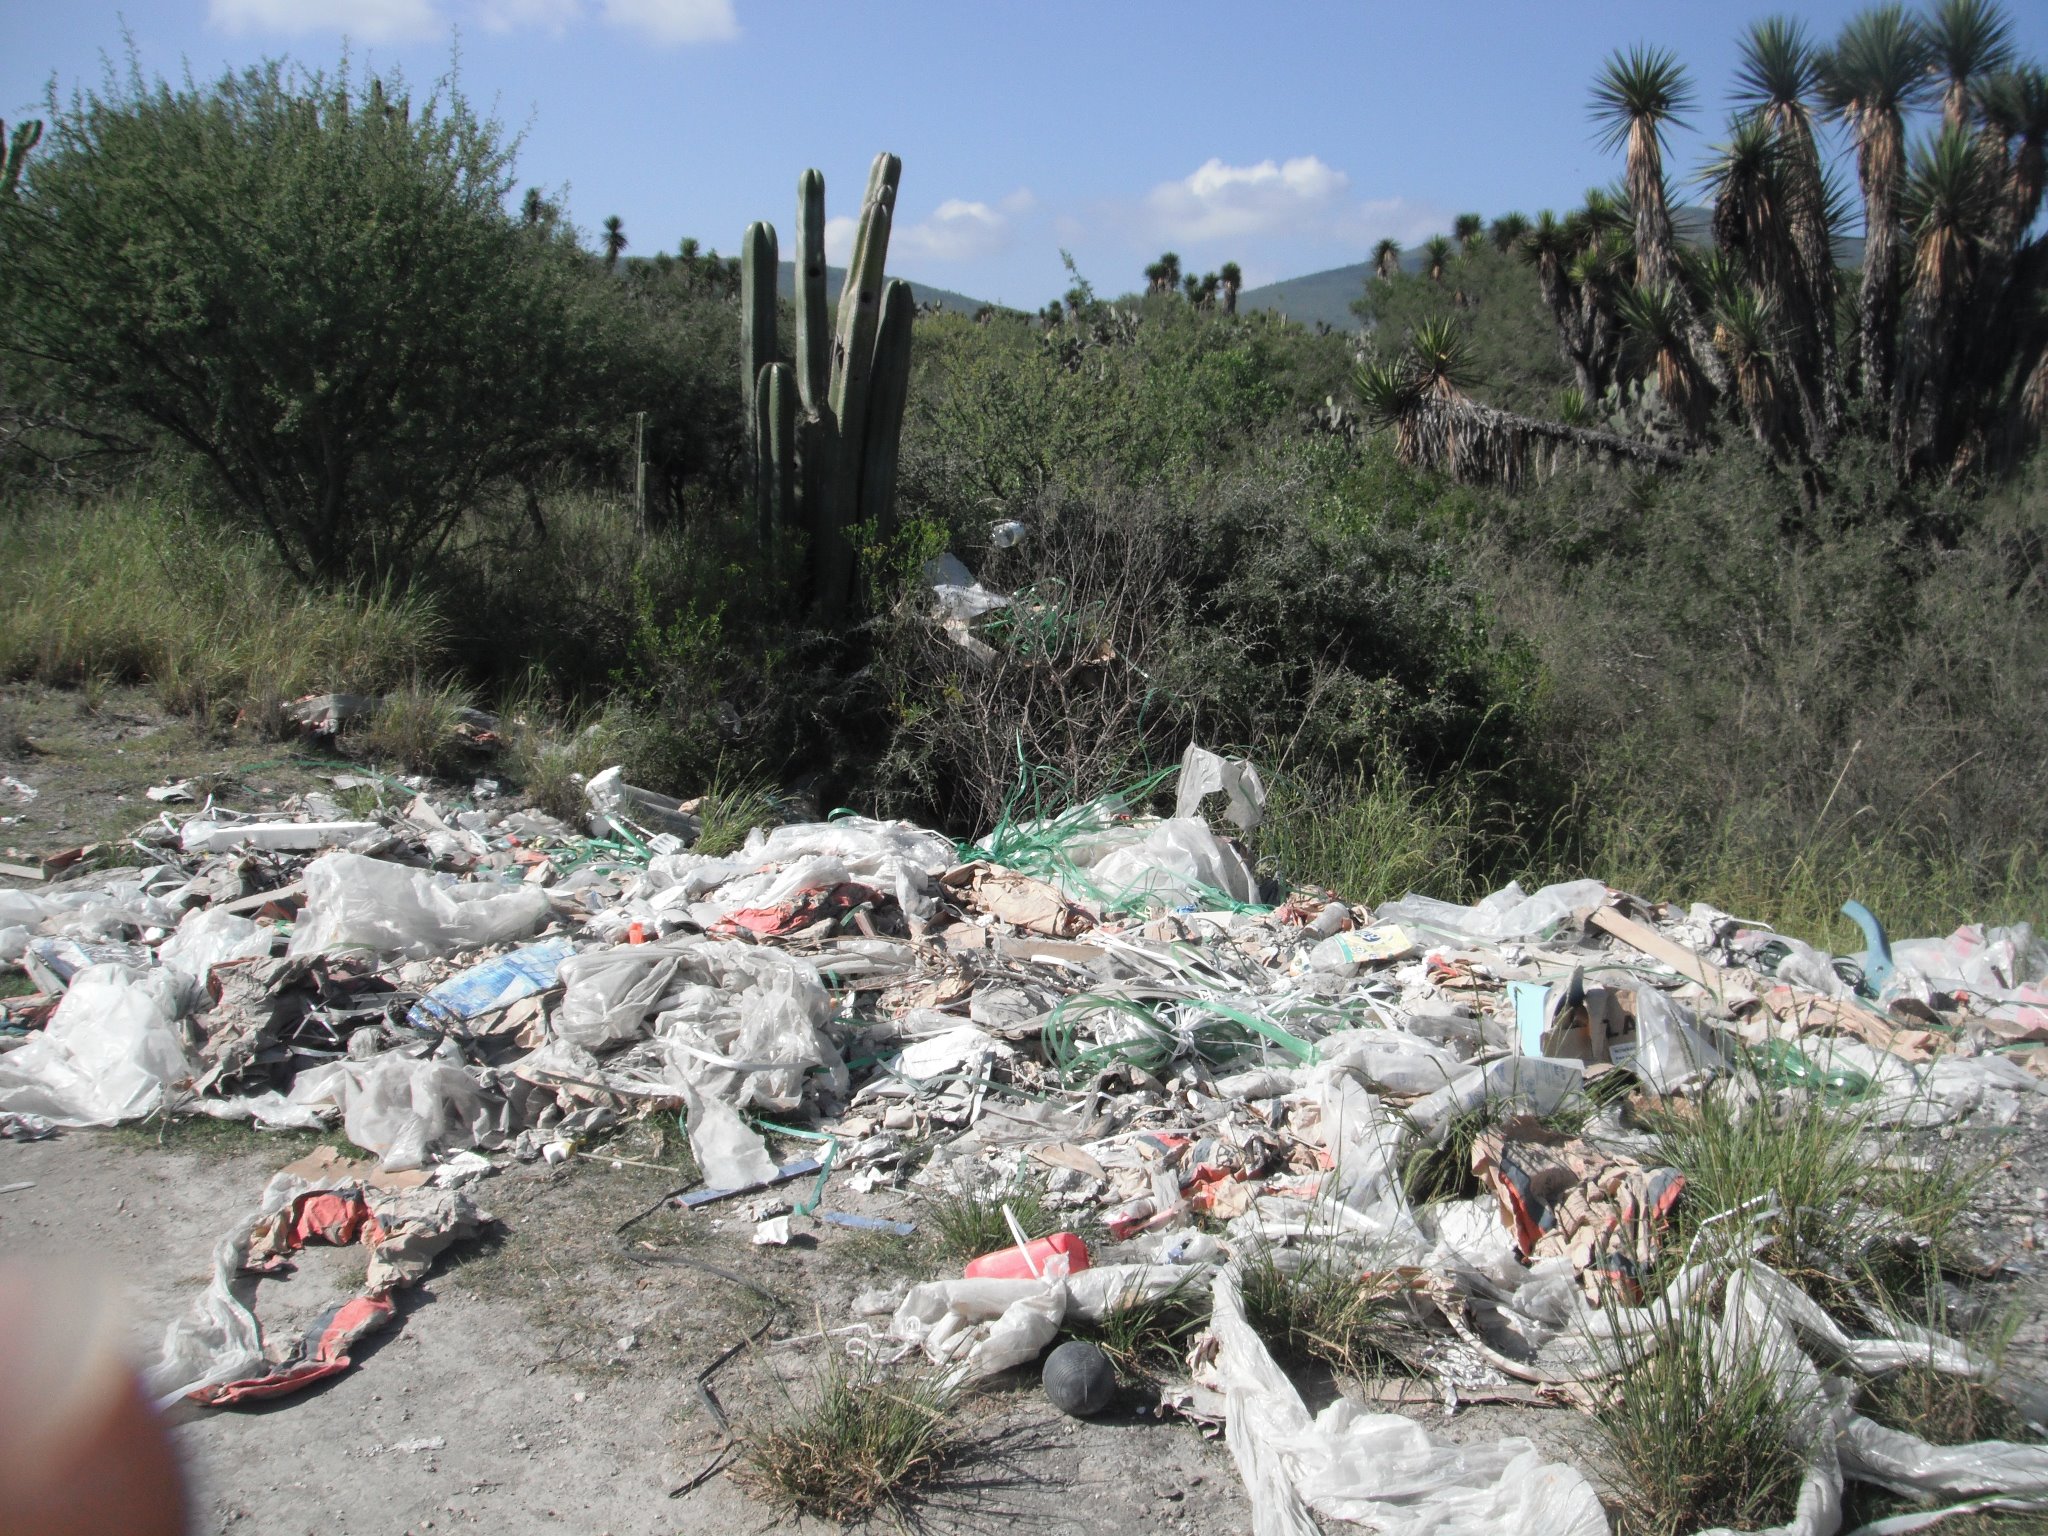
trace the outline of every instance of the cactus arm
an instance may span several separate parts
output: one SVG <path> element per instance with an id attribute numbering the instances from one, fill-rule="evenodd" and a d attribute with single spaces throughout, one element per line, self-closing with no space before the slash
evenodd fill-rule
<path id="1" fill-rule="evenodd" d="M 797 435 L 797 378 L 791 365 L 778 361 L 765 366 L 758 375 L 756 413 L 761 434 L 755 448 L 757 466 L 756 506 L 759 534 L 764 547 L 772 550 L 795 523 L 797 515 L 796 447 Z"/>
<path id="2" fill-rule="evenodd" d="M 757 411 L 758 384 L 762 370 L 777 359 L 777 237 L 772 225 L 757 221 L 749 226 L 743 239 L 741 285 L 741 393 L 745 411 L 745 440 L 751 445 L 761 442 L 761 426 Z M 756 490 L 767 475 L 758 459 L 755 468 Z"/>
<path id="3" fill-rule="evenodd" d="M 804 412 L 814 416 L 825 410 L 831 382 L 832 352 L 825 245 L 825 188 L 822 173 L 810 168 L 801 175 L 798 187 L 796 270 L 795 352 Z"/>

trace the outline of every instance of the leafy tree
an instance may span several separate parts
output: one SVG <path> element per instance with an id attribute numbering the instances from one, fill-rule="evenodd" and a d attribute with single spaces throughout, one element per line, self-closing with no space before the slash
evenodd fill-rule
<path id="1" fill-rule="evenodd" d="M 398 568 L 436 545 L 491 484 L 534 474 L 591 374 L 594 339 L 577 322 L 581 259 L 505 216 L 512 157 L 495 124 L 476 116 L 452 84 L 421 101 L 349 78 L 299 73 L 273 61 L 203 87 L 129 79 L 49 106 L 50 145 L 24 174 L 19 200 L 0 208 L 0 251 L 9 274 L 0 342 L 12 360 L 72 401 L 117 414 L 193 453 L 230 514 L 267 532 L 295 575 L 325 583 Z"/>
<path id="2" fill-rule="evenodd" d="M 624 231 L 622 218 L 614 213 L 604 220 L 602 242 L 605 265 L 608 271 L 615 269 L 620 255 L 627 247 L 629 243 Z"/>
<path id="3" fill-rule="evenodd" d="M 1243 283 L 1242 271 L 1238 264 L 1232 261 L 1223 263 L 1217 274 L 1222 295 L 1222 307 L 1224 315 L 1236 315 L 1237 299 Z"/>

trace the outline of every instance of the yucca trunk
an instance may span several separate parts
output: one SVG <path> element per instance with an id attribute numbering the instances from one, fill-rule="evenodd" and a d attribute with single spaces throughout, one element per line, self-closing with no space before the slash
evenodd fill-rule
<path id="1" fill-rule="evenodd" d="M 1835 324 L 1836 271 L 1823 175 L 1811 122 L 1805 111 L 1779 107 L 1770 114 L 1784 157 L 1791 203 L 1785 211 L 1795 265 L 1785 298 L 1793 341 L 1788 361 L 1810 448 L 1823 456 L 1842 429 L 1844 410 Z"/>
<path id="2" fill-rule="evenodd" d="M 1903 170 L 1903 125 L 1897 114 L 1874 114 L 1858 124 L 1858 170 L 1865 208 L 1865 250 L 1859 297 L 1859 333 L 1865 397 L 1888 407 L 1896 377 L 1895 334 L 1899 316 L 1899 287 L 1897 246 L 1899 194 Z"/>
<path id="3" fill-rule="evenodd" d="M 1654 124 L 1640 120 L 1630 128 L 1626 166 L 1626 181 L 1634 219 L 1634 233 L 1638 282 L 1649 284 L 1668 281 L 1672 272 L 1673 233 L 1661 168 L 1661 152 Z"/>
<path id="4" fill-rule="evenodd" d="M 1396 454 L 1409 466 L 1448 473 L 1455 479 L 1513 489 L 1525 480 L 1547 478 L 1564 468 L 1589 460 L 1603 464 L 1622 463 L 1655 468 L 1675 467 L 1683 462 L 1681 454 L 1612 433 L 1549 422 L 1485 406 L 1460 396 L 1429 395 L 1420 398 L 1396 423 Z"/>

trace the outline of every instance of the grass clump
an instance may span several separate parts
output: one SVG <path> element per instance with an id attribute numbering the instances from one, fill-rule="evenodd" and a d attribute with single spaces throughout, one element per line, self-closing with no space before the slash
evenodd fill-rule
<path id="1" fill-rule="evenodd" d="M 2039 1439 L 2018 1409 L 1980 1382 L 1925 1366 L 1905 1366 L 1866 1383 L 1857 1394 L 1857 1410 L 1878 1423 L 1919 1436 L 1932 1444 L 1948 1446 L 1987 1440 L 2031 1442 Z"/>
<path id="2" fill-rule="evenodd" d="M 1415 1375 L 1409 1359 L 1416 1332 L 1403 1303 L 1401 1282 L 1392 1273 L 1372 1270 L 1349 1250 L 1328 1242 L 1300 1251 L 1263 1246 L 1245 1264 L 1239 1278 L 1248 1321 L 1276 1352 L 1298 1359 L 1312 1359 L 1356 1376 Z"/>
<path id="3" fill-rule="evenodd" d="M 1802 1397 L 1754 1349 L 1725 1347 L 1706 1316 L 1690 1308 L 1674 1308 L 1655 1332 L 1601 1346 L 1605 1364 L 1615 1373 L 1609 1397 L 1595 1408 L 1595 1420 L 1610 1466 L 1610 1483 L 1621 1506 L 1618 1527 L 1623 1536 L 1675 1536 L 1712 1526 L 1748 1530 L 1778 1524 L 1792 1514 L 1807 1465 L 1808 1424 L 1821 1412 L 1818 1405 Z"/>
<path id="4" fill-rule="evenodd" d="M 1411 1204 L 1467 1200 L 1486 1192 L 1473 1168 L 1472 1148 L 1481 1136 L 1527 1114 L 1527 1108 L 1511 1099 L 1489 1098 L 1474 1108 L 1453 1117 L 1440 1144 L 1419 1143 L 1410 1153 L 1403 1167 L 1404 1187 Z M 1591 1113 L 1583 1103 L 1575 1108 L 1562 1108 L 1536 1119 L 1544 1129 L 1569 1137 L 1579 1136 Z"/>
<path id="5" fill-rule="evenodd" d="M 1776 1237 L 1770 1261 L 1840 1311 L 1844 1276 L 1873 1287 L 1881 1300 L 1917 1304 L 1948 1262 L 1965 1259 L 1960 1220 L 1977 1199 L 1992 1162 L 1944 1153 L 1932 1169 L 1885 1162 L 1874 1109 L 1828 1104 L 1799 1090 L 1743 1101 L 1723 1093 L 1644 1117 L 1658 1138 L 1663 1159 L 1687 1180 L 1668 1253 L 1682 1255 L 1705 1223 L 1720 1213 L 1777 1206 L 1769 1221 Z"/>
<path id="6" fill-rule="evenodd" d="M 475 706 L 471 692 L 452 679 L 426 679 L 415 677 L 386 693 L 365 725 L 350 741 L 375 761 L 398 763 L 411 773 L 450 776 L 463 767 L 467 751 L 457 732 L 464 711 Z"/>
<path id="7" fill-rule="evenodd" d="M 1058 1215 L 1048 1206 L 1043 1186 L 1025 1176 L 1007 1184 L 967 1188 L 952 1194 L 929 1197 L 927 1227 L 941 1256 L 957 1263 L 1014 1246 L 1014 1239 L 1003 1213 L 1006 1204 L 1029 1239 L 1045 1236 L 1059 1229 Z"/>
<path id="8" fill-rule="evenodd" d="M 842 1522 L 901 1506 L 904 1496 L 939 1476 L 957 1448 L 957 1392 L 932 1373 L 893 1378 L 871 1364 L 853 1364 L 836 1355 L 820 1376 L 815 1398 L 757 1435 L 747 1437 L 736 1479 L 754 1495 L 782 1510 Z"/>
<path id="9" fill-rule="evenodd" d="M 1147 1298 L 1140 1287 L 1130 1286 L 1116 1298 L 1100 1320 L 1069 1319 L 1065 1329 L 1069 1337 L 1094 1344 L 1110 1360 L 1122 1385 L 1138 1386 L 1156 1373 L 1178 1369 L 1184 1360 L 1190 1340 L 1209 1323 L 1208 1271 L 1192 1271 L 1168 1291 Z"/>

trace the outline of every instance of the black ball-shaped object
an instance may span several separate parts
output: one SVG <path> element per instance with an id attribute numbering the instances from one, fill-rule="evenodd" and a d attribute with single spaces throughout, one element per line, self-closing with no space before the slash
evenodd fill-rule
<path id="1" fill-rule="evenodd" d="M 1114 1396 L 1116 1384 L 1115 1371 L 1109 1360 L 1095 1345 L 1078 1341 L 1070 1341 L 1055 1348 L 1043 1363 L 1042 1385 L 1049 1400 L 1064 1413 L 1076 1417 L 1088 1417 L 1107 1407 Z"/>

